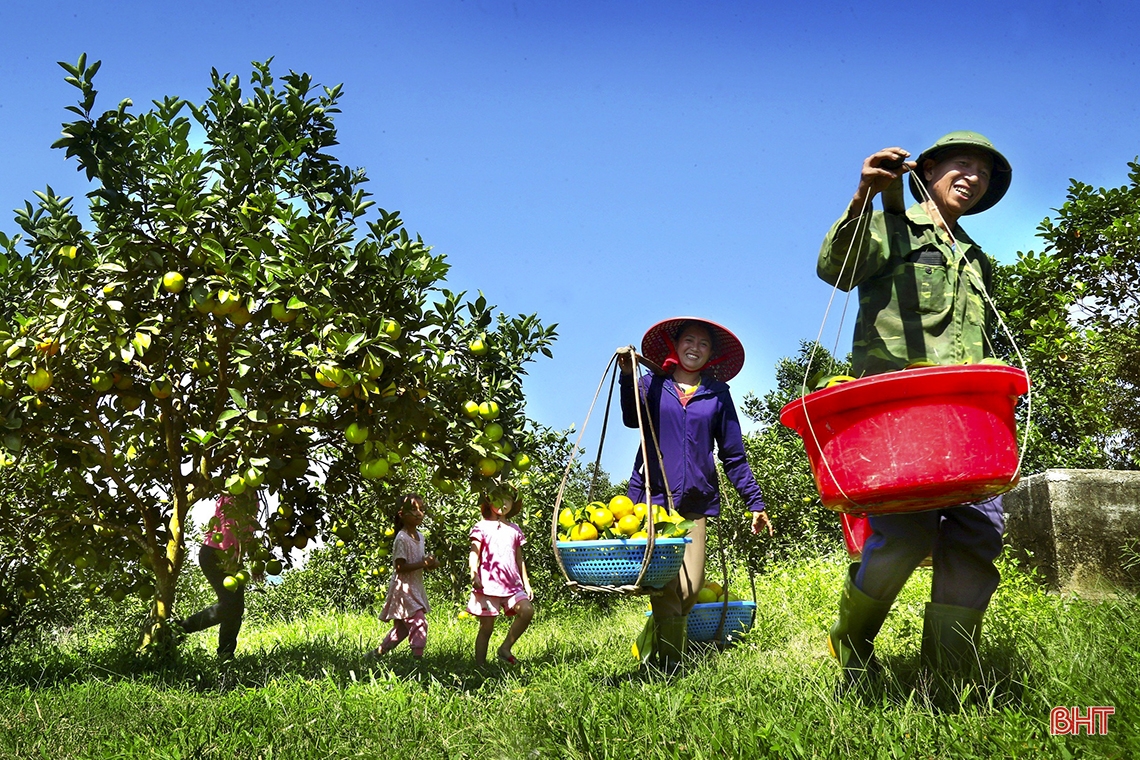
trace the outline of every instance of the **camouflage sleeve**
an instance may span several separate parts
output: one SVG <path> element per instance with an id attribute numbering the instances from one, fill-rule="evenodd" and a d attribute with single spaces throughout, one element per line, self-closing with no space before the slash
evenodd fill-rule
<path id="1" fill-rule="evenodd" d="M 834 224 L 826 236 L 820 251 L 816 272 L 820 278 L 846 292 L 851 290 L 880 270 L 887 262 L 890 257 L 887 228 L 883 213 L 875 211 L 852 218 L 843 217 Z"/>

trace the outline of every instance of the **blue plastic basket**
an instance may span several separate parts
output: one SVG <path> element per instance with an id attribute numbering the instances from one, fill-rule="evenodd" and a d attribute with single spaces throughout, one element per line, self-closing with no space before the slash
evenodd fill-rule
<path id="1" fill-rule="evenodd" d="M 689 639 L 693 641 L 713 641 L 720 622 L 721 613 L 724 606 L 722 602 L 712 602 L 695 604 L 688 616 L 687 630 Z M 733 601 L 728 604 L 723 634 L 719 641 L 737 638 L 751 629 L 757 604 L 750 601 Z"/>
<path id="2" fill-rule="evenodd" d="M 647 541 L 643 539 L 616 539 L 612 540 L 577 541 L 559 541 L 556 545 L 568 577 L 579 584 L 597 586 L 625 586 L 634 584 L 642 568 Z M 682 565 L 685 548 L 692 538 L 656 538 L 648 567 L 641 583 L 643 587 L 660 588 L 674 578 Z"/>

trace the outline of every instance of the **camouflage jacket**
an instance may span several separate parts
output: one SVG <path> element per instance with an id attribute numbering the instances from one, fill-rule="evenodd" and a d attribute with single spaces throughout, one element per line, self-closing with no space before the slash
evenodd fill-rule
<path id="1" fill-rule="evenodd" d="M 852 351 L 854 376 L 864 376 L 895 370 L 919 361 L 947 364 L 978 361 L 990 354 L 988 338 L 992 313 L 983 296 L 992 286 L 992 262 L 959 226 L 955 231 L 956 249 L 920 204 L 914 204 L 904 214 L 874 211 L 853 219 L 836 221 L 823 242 L 816 270 L 821 278 L 847 292 L 858 285 L 859 306 Z M 842 263 L 851 251 L 845 269 Z"/>

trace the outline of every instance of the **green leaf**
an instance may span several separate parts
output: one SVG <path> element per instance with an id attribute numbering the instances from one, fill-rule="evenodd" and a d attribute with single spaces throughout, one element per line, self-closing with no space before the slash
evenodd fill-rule
<path id="1" fill-rule="evenodd" d="M 231 398 L 238 407 L 240 409 L 244 410 L 248 407 L 246 401 L 242 393 L 237 389 L 231 387 L 227 389 Z"/>

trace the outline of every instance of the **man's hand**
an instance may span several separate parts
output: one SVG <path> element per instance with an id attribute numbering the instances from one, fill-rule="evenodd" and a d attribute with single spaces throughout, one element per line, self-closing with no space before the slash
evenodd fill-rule
<path id="1" fill-rule="evenodd" d="M 891 147 L 879 151 L 866 158 L 863 163 L 858 188 L 849 207 L 849 216 L 858 215 L 865 205 L 876 195 L 886 190 L 891 183 L 901 178 L 904 174 L 917 168 L 917 162 L 905 160 L 911 155 L 900 147 Z"/>
<path id="2" fill-rule="evenodd" d="M 754 534 L 760 534 L 762 527 L 766 527 L 768 532 L 769 536 L 774 536 L 774 527 L 766 511 L 753 512 L 751 531 Z"/>

